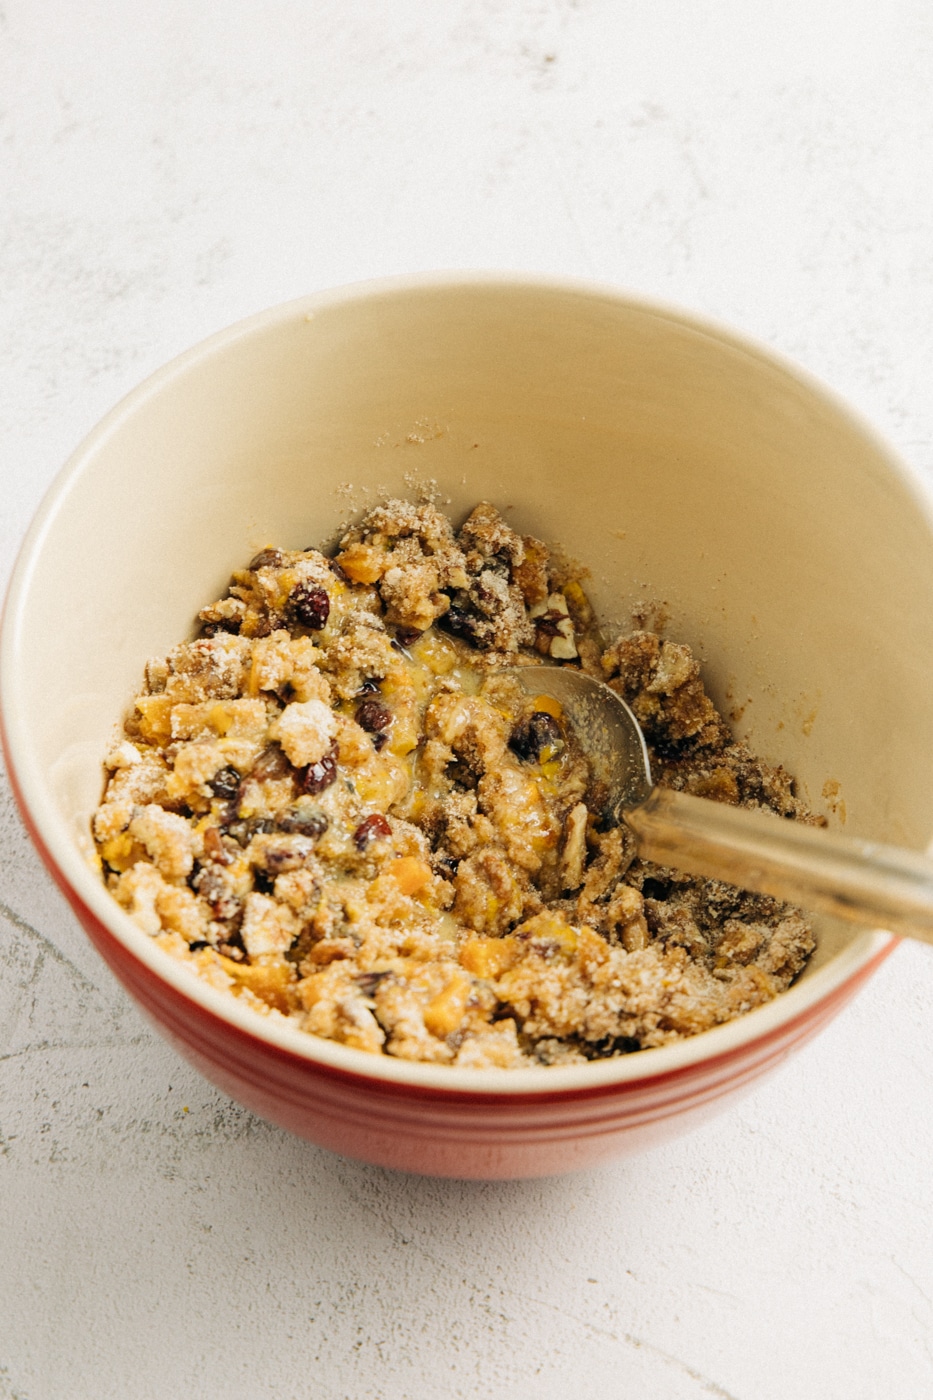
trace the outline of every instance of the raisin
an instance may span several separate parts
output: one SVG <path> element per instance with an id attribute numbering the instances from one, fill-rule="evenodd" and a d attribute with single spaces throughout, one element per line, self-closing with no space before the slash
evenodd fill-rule
<path id="1" fill-rule="evenodd" d="M 327 591 L 322 587 L 308 583 L 300 583 L 292 592 L 289 599 L 289 611 L 298 624 L 312 630 L 320 630 L 326 625 L 330 612 L 330 600 Z"/>
<path id="2" fill-rule="evenodd" d="M 550 758 L 563 747 L 563 739 L 559 724 L 553 716 L 544 711 L 534 711 L 532 715 L 515 726 L 509 740 L 509 747 L 523 760 L 536 763 L 540 762 L 543 754 Z"/>
<path id="3" fill-rule="evenodd" d="M 256 571 L 265 567 L 280 568 L 285 564 L 286 560 L 282 551 L 274 548 L 269 548 L 261 551 L 250 561 L 249 570 Z"/>
<path id="4" fill-rule="evenodd" d="M 250 772 L 250 776 L 257 781 L 267 781 L 286 777 L 291 771 L 291 766 L 282 748 L 277 744 L 273 743 L 266 746 L 258 756 Z"/>
<path id="5" fill-rule="evenodd" d="M 479 636 L 477 624 L 477 620 L 463 608 L 452 605 L 444 616 L 439 619 L 440 626 L 454 635 L 461 637 L 472 645 L 477 646 Z"/>
<path id="6" fill-rule="evenodd" d="M 189 951 L 195 952 L 211 946 L 207 940 L 199 939 L 189 943 Z"/>
<path id="7" fill-rule="evenodd" d="M 392 722 L 392 713 L 381 701 L 374 699 L 367 699 L 360 704 L 355 713 L 356 722 L 366 731 L 374 734 L 386 730 Z"/>
<path id="8" fill-rule="evenodd" d="M 371 677 L 363 682 L 357 693 L 358 698 L 378 692 L 380 686 L 378 681 Z"/>
<path id="9" fill-rule="evenodd" d="M 329 822 L 327 817 L 320 809 L 295 806 L 278 815 L 276 822 L 278 830 L 288 834 L 298 834 L 316 838 L 324 834 L 328 828 Z"/>
<path id="10" fill-rule="evenodd" d="M 214 796 L 223 801 L 232 801 L 237 795 L 240 783 L 240 773 L 233 767 L 228 765 L 220 769 L 207 784 Z"/>
<path id="11" fill-rule="evenodd" d="M 419 639 L 422 634 L 419 629 L 403 626 L 398 626 L 396 630 L 396 636 L 403 647 L 410 647 L 413 643 Z"/>
<path id="12" fill-rule="evenodd" d="M 330 570 L 338 580 L 345 583 L 349 582 L 349 577 L 343 568 L 336 559 L 332 559 L 327 562 Z"/>
<path id="13" fill-rule="evenodd" d="M 354 842 L 361 851 L 372 841 L 390 838 L 392 834 L 390 826 L 385 817 L 377 813 L 369 816 L 357 827 L 353 837 Z"/>
<path id="14" fill-rule="evenodd" d="M 254 889 L 258 892 L 267 896 L 273 894 L 274 890 L 274 874 L 254 866 L 253 874 Z"/>
<path id="15" fill-rule="evenodd" d="M 379 752 L 384 748 L 388 741 L 388 734 L 384 732 L 373 735 L 372 742 L 376 751 Z"/>
<path id="16" fill-rule="evenodd" d="M 336 781 L 338 773 L 336 750 L 336 745 L 332 745 L 331 750 L 315 763 L 308 766 L 299 772 L 298 779 L 298 786 L 302 792 L 312 795 L 322 792 Z"/>
<path id="17" fill-rule="evenodd" d="M 459 859 L 448 855 L 436 855 L 433 860 L 435 872 L 443 878 L 451 881 L 456 875 L 460 863 Z"/>

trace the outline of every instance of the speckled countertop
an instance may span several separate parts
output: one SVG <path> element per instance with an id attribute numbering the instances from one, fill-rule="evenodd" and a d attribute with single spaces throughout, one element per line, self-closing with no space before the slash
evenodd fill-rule
<path id="1" fill-rule="evenodd" d="M 0 10 L 0 414 L 3 580 L 39 498 L 68 452 L 115 400 L 168 358 L 227 323 L 277 301 L 345 281 L 424 268 L 494 266 L 595 277 L 711 314 L 794 357 L 854 403 L 918 469 L 933 477 L 933 12 L 925 0 L 721 0 L 449 0 L 270 0 L 261 8 L 240 0 L 5 0 Z M 663 1150 L 572 1179 L 481 1185 L 405 1178 L 333 1157 L 259 1121 L 210 1088 L 145 1025 L 96 957 L 31 851 L 5 785 L 0 793 L 0 1400 L 343 1400 L 463 1397 L 720 1400 L 908 1400 L 933 1392 L 933 953 L 903 945 L 853 1006 L 784 1070 L 709 1127 Z"/>

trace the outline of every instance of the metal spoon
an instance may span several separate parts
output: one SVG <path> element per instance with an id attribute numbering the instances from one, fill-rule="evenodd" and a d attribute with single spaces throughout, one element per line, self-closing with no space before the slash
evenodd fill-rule
<path id="1" fill-rule="evenodd" d="M 515 667 L 512 673 L 528 694 L 548 694 L 560 703 L 594 769 L 610 790 L 604 815 L 611 821 L 624 821 L 636 838 L 638 855 L 644 859 L 776 897 L 865 926 L 880 927 L 933 944 L 933 862 L 911 851 L 843 836 L 766 813 L 728 805 L 654 785 L 642 729 L 630 708 L 610 687 L 575 669 L 555 666 Z"/>

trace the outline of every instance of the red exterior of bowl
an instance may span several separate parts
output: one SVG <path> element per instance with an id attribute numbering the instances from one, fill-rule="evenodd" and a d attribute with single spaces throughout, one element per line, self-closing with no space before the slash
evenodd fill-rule
<path id="1" fill-rule="evenodd" d="M 897 944 L 894 939 L 828 995 L 776 1028 L 734 1049 L 681 1068 L 625 1082 L 547 1092 L 499 1094 L 396 1083 L 323 1065 L 244 1031 L 201 1006 L 139 962 L 88 908 L 60 873 L 31 820 L 13 776 L 14 792 L 34 843 L 98 952 L 132 997 L 168 1041 L 213 1084 L 263 1118 L 332 1151 L 384 1167 L 433 1176 L 489 1180 L 557 1175 L 656 1146 L 711 1118 L 813 1036 L 844 1007 Z"/>
<path id="2" fill-rule="evenodd" d="M 124 986 L 179 1051 L 214 1084 L 264 1118 L 335 1152 L 390 1168 L 438 1176 L 480 1179 L 524 1178 L 562 1173 L 654 1146 L 710 1118 L 822 1028 L 841 1009 L 887 955 L 890 948 L 808 1012 L 739 1049 L 686 1068 L 627 1083 L 553 1093 L 498 1095 L 400 1085 L 335 1071 L 247 1035 L 186 1000 L 175 989 L 153 978 L 76 900 L 73 905 L 92 941 Z"/>

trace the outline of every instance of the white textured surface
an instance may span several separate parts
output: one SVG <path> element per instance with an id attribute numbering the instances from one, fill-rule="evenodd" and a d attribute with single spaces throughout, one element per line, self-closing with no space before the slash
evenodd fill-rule
<path id="1" fill-rule="evenodd" d="M 343 281 L 429 267 L 509 266 L 596 277 L 714 314 L 797 358 L 856 404 L 918 468 L 933 475 L 933 12 L 926 0 L 694 0 L 391 0 L 226 0 L 6 0 L 0 12 L 0 405 L 3 579 L 29 518 L 59 463 L 114 400 L 169 357 L 219 327 L 273 302 Z M 428 1396 L 668 1400 L 917 1397 L 933 1394 L 933 954 L 902 946 L 854 1006 L 779 1075 L 708 1129 L 654 1154 L 574 1179 L 492 1186 L 408 1179 L 334 1158 L 254 1119 L 208 1087 L 144 1025 L 89 947 L 28 846 L 4 787 L 0 824 L 0 1400 L 202 1397 L 230 1400 L 418 1400 Z"/>

